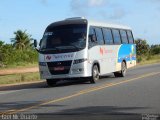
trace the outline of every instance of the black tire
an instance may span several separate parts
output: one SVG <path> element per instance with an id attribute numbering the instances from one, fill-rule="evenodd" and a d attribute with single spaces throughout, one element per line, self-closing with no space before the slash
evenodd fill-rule
<path id="1" fill-rule="evenodd" d="M 114 72 L 114 76 L 116 77 L 120 77 L 120 71 L 118 72 Z"/>
<path id="2" fill-rule="evenodd" d="M 51 79 L 47 79 L 46 81 L 48 86 L 53 87 L 55 86 L 58 80 Z"/>
<path id="3" fill-rule="evenodd" d="M 126 63 L 124 62 L 122 62 L 121 67 L 121 71 L 117 72 L 114 72 L 114 76 L 117 77 L 125 77 L 126 76 L 127 68 Z"/>
<path id="4" fill-rule="evenodd" d="M 97 65 L 94 65 L 92 68 L 92 75 L 90 79 L 90 83 L 94 84 L 95 82 L 95 81 L 99 80 L 100 76 L 99 75 L 99 70 Z"/>

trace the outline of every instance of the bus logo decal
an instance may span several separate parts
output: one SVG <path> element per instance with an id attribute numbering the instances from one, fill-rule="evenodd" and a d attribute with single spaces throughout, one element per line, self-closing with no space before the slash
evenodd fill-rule
<path id="1" fill-rule="evenodd" d="M 48 55 L 46 56 L 46 60 L 51 60 L 52 57 Z"/>
<path id="2" fill-rule="evenodd" d="M 104 52 L 103 48 L 100 48 L 100 53 L 102 56 Z"/>

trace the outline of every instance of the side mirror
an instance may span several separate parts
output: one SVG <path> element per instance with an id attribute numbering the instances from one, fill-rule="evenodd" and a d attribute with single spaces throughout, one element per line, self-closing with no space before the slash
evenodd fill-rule
<path id="1" fill-rule="evenodd" d="M 34 40 L 34 46 L 36 49 L 37 45 L 37 40 Z"/>
<path id="2" fill-rule="evenodd" d="M 34 40 L 34 46 L 38 53 L 39 52 L 40 52 L 38 48 L 37 47 L 37 43 L 38 45 L 37 40 Z"/>

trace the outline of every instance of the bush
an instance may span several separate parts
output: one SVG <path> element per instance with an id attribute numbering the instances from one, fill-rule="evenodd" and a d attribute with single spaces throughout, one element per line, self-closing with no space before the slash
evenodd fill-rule
<path id="1" fill-rule="evenodd" d="M 151 48 L 151 52 L 153 55 L 158 54 L 160 54 L 160 45 L 152 45 Z"/>
<path id="2" fill-rule="evenodd" d="M 135 40 L 137 52 L 137 62 L 143 62 L 147 60 L 147 61 L 153 59 L 154 56 L 156 55 L 160 55 L 160 45 L 153 45 L 149 46 L 146 40 L 138 39 L 136 40 Z"/>
<path id="3" fill-rule="evenodd" d="M 2 67 L 10 65 L 24 65 L 28 63 L 34 63 L 38 61 L 38 55 L 37 51 L 31 48 L 31 49 L 24 50 L 20 50 L 13 48 L 14 47 L 10 44 L 6 44 L 2 43 L 4 44 L 0 44 L 0 67 Z"/>
<path id="4" fill-rule="evenodd" d="M 142 60 L 142 57 L 141 56 L 137 56 L 137 61 L 139 64 Z"/>
<path id="5" fill-rule="evenodd" d="M 150 54 L 148 54 L 146 60 L 148 60 L 152 59 L 152 55 Z"/>

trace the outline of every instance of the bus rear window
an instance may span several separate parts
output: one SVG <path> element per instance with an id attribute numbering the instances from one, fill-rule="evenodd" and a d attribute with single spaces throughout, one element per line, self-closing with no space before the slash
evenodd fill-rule
<path id="1" fill-rule="evenodd" d="M 128 40 L 126 31 L 124 30 L 120 30 L 121 37 L 122 39 L 122 43 L 124 44 L 128 44 Z"/>
<path id="2" fill-rule="evenodd" d="M 130 45 L 131 44 L 135 43 L 134 42 L 133 36 L 131 31 L 127 31 L 127 35 L 129 40 Z"/>

